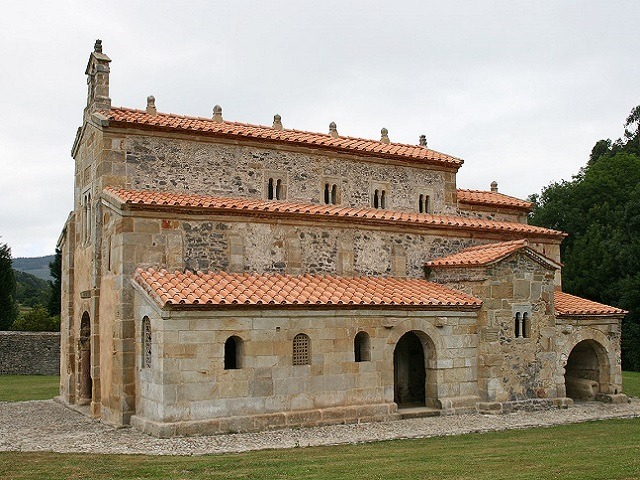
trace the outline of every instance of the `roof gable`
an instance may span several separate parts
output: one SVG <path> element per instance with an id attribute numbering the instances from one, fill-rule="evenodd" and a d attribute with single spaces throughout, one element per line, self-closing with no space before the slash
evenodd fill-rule
<path id="1" fill-rule="evenodd" d="M 274 274 L 209 272 L 169 272 L 165 270 L 139 269 L 134 273 L 134 281 L 144 289 L 161 307 L 180 307 L 211 308 L 224 306 L 239 307 L 271 306 L 290 307 L 300 306 L 331 307 L 385 307 L 389 306 L 455 308 L 480 308 L 482 301 L 458 291 L 425 280 L 381 277 L 337 277 L 326 275 L 305 275 L 297 276 Z"/>
<path id="2" fill-rule="evenodd" d="M 161 113 L 153 115 L 141 110 L 114 107 L 109 110 L 103 110 L 97 113 L 105 117 L 106 122 L 101 122 L 103 126 L 126 127 L 214 136 L 221 138 L 248 140 L 335 151 L 363 156 L 372 156 L 386 158 L 393 158 L 410 162 L 459 169 L 463 163 L 462 159 L 438 152 L 419 145 L 412 145 L 397 143 L 386 143 L 374 140 L 341 136 L 336 137 L 326 134 L 287 129 L 276 129 L 271 127 L 226 121 L 217 122 L 210 118 L 194 117 Z"/>
<path id="3" fill-rule="evenodd" d="M 256 199 L 218 197 L 177 192 L 166 192 L 118 189 L 108 186 L 104 191 L 105 199 L 114 201 L 120 207 L 145 210 L 162 210 L 198 212 L 227 215 L 262 216 L 268 214 L 270 218 L 311 218 L 315 220 L 359 222 L 371 224 L 388 224 L 448 230 L 471 230 L 487 232 L 494 232 L 562 239 L 566 235 L 561 232 L 522 223 L 397 211 L 369 208 L 361 208 Z"/>
<path id="4" fill-rule="evenodd" d="M 459 268 L 481 266 L 488 266 L 499 262 L 503 260 L 517 252 L 521 252 L 547 268 L 552 269 L 559 269 L 561 265 L 549 258 L 530 248 L 527 239 L 521 239 L 512 241 L 486 244 L 468 248 L 454 254 L 430 261 L 425 263 L 426 267 L 436 268 L 459 267 Z"/>

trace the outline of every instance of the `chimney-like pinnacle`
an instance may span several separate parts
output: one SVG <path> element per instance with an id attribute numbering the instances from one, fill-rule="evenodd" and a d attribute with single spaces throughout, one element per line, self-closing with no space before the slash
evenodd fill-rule
<path id="1" fill-rule="evenodd" d="M 337 129 L 337 126 L 335 122 L 331 122 L 329 125 L 329 135 L 334 138 L 338 138 L 339 136 Z"/>
<path id="2" fill-rule="evenodd" d="M 382 128 L 381 131 L 381 137 L 380 142 L 387 144 L 391 143 L 388 135 L 388 131 L 386 128 Z"/>
<path id="3" fill-rule="evenodd" d="M 281 116 L 279 114 L 275 114 L 277 115 L 274 115 L 273 125 L 273 129 L 278 130 L 283 130 L 283 125 L 281 120 Z"/>
<path id="4" fill-rule="evenodd" d="M 150 115 L 155 116 L 157 115 L 157 110 L 155 104 L 155 96 L 151 95 L 147 97 L 146 113 Z"/>
<path id="5" fill-rule="evenodd" d="M 223 108 L 219 105 L 215 105 L 213 109 L 213 116 L 212 118 L 214 122 L 221 123 L 223 122 L 222 109 Z"/>
<path id="6" fill-rule="evenodd" d="M 422 134 L 419 138 L 419 145 L 426 148 L 427 146 L 427 142 L 426 135 Z"/>
<path id="7" fill-rule="evenodd" d="M 102 53 L 102 40 L 98 39 L 96 39 L 94 46 L 94 52 L 98 53 Z"/>
<path id="8" fill-rule="evenodd" d="M 498 183 L 496 181 L 492 181 L 490 185 L 491 189 L 491 192 L 498 193 Z"/>

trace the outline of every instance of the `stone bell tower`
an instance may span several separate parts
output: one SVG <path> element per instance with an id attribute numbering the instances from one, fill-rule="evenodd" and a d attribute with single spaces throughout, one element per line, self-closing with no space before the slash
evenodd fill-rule
<path id="1" fill-rule="evenodd" d="M 106 55 L 102 53 L 102 41 L 98 39 L 95 43 L 94 50 L 91 54 L 89 60 L 86 70 L 88 88 L 87 105 L 85 109 L 85 114 L 89 114 L 96 110 L 109 110 L 111 107 L 111 100 L 109 97 L 109 81 L 110 65 L 111 59 Z"/>

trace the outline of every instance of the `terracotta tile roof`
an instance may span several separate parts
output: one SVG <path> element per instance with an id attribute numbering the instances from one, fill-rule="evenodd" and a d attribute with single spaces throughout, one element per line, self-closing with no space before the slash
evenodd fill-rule
<path id="1" fill-rule="evenodd" d="M 558 269 L 561 265 L 541 254 L 529 248 L 526 238 L 512 241 L 493 243 L 471 247 L 451 255 L 430 261 L 424 264 L 429 267 L 465 267 L 489 265 L 505 258 L 517 251 L 522 250 L 535 260 L 549 266 Z"/>
<path id="2" fill-rule="evenodd" d="M 597 316 L 601 315 L 622 316 L 628 313 L 627 311 L 585 299 L 566 293 L 557 290 L 554 295 L 555 312 L 557 316 Z"/>
<path id="3" fill-rule="evenodd" d="M 109 126 L 132 127 L 216 136 L 224 138 L 254 140 L 305 147 L 327 149 L 356 155 L 400 159 L 406 161 L 450 167 L 459 169 L 464 160 L 420 146 L 396 143 L 387 144 L 374 140 L 340 136 L 335 138 L 327 134 L 309 132 L 289 129 L 277 130 L 271 127 L 226 121 L 216 122 L 209 118 L 193 117 L 161 113 L 151 115 L 142 110 L 115 108 L 98 112 L 109 120 Z"/>
<path id="4" fill-rule="evenodd" d="M 119 189 L 108 187 L 103 191 L 107 196 L 130 207 L 143 209 L 196 210 L 203 210 L 209 213 L 229 215 L 244 215 L 263 216 L 267 215 L 271 218 L 288 217 L 324 219 L 326 220 L 371 223 L 381 223 L 450 230 L 454 229 L 517 234 L 521 236 L 536 236 L 558 238 L 566 237 L 564 233 L 546 228 L 520 223 L 440 215 L 436 215 L 368 208 L 345 207 L 337 205 L 325 205 L 255 199 L 218 197 L 183 193 Z"/>
<path id="5" fill-rule="evenodd" d="M 361 306 L 372 307 L 391 306 L 480 308 L 480 300 L 455 290 L 420 279 L 365 277 L 344 278 L 325 275 L 310 275 L 296 276 L 277 274 L 237 273 L 213 272 L 203 273 L 157 271 L 151 268 L 145 270 L 138 268 L 134 276 L 135 281 L 162 306 L 223 306 L 309 306 Z"/>
<path id="6" fill-rule="evenodd" d="M 477 190 L 458 189 L 457 194 L 458 202 L 466 204 L 505 207 L 521 210 L 525 210 L 528 212 L 532 210 L 532 203 L 530 202 L 496 192 Z"/>

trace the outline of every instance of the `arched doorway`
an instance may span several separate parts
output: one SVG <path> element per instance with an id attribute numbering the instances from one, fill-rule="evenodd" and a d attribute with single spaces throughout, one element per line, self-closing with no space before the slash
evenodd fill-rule
<path id="1" fill-rule="evenodd" d="M 608 393 L 609 375 L 609 366 L 606 352 L 602 346 L 597 342 L 593 340 L 585 340 L 578 343 L 572 350 L 567 360 L 565 371 L 565 380 L 566 396 L 576 400 L 596 400 L 599 393 Z"/>
<path id="2" fill-rule="evenodd" d="M 79 348 L 80 366 L 79 371 L 80 375 L 79 390 L 79 404 L 85 404 L 90 403 L 92 396 L 91 360 L 91 327 L 89 314 L 84 311 L 81 321 L 80 329 Z"/>
<path id="3" fill-rule="evenodd" d="M 411 331 L 406 333 L 401 337 L 396 345 L 394 352 L 394 400 L 400 408 L 407 408 L 424 406 L 428 404 L 427 399 L 427 370 L 425 366 L 425 348 L 421 339 L 415 332 Z"/>

